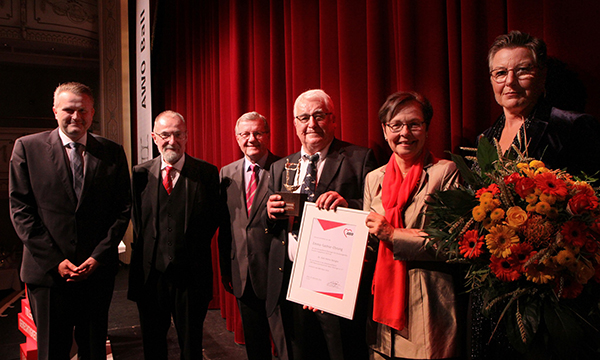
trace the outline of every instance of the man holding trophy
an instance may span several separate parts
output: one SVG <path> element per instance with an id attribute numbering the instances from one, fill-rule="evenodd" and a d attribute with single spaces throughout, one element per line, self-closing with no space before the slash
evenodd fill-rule
<path id="1" fill-rule="evenodd" d="M 335 139 L 334 134 L 337 125 L 333 101 L 322 89 L 305 91 L 296 100 L 294 107 L 294 125 L 302 146 L 300 151 L 274 163 L 271 168 L 270 195 L 267 205 L 267 230 L 274 235 L 269 255 L 268 282 L 266 306 L 274 342 L 279 347 L 286 342 L 295 359 L 344 359 L 367 358 L 365 335 L 366 304 L 368 296 L 361 296 L 363 289 L 367 295 L 371 284 L 361 283 L 354 320 L 343 319 L 332 314 L 303 310 L 302 306 L 285 300 L 292 266 L 298 246 L 297 238 L 302 200 L 313 202 L 319 209 L 334 210 L 339 206 L 362 209 L 364 179 L 367 173 L 376 168 L 376 162 L 371 150 Z M 296 199 L 290 198 L 288 193 L 297 193 Z"/>

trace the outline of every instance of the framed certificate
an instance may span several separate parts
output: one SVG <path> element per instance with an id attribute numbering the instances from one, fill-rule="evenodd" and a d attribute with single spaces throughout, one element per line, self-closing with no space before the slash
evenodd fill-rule
<path id="1" fill-rule="evenodd" d="M 287 295 L 288 300 L 304 305 L 308 305 L 323 311 L 349 319 L 353 318 L 354 311 L 368 238 L 368 229 L 364 223 L 369 212 L 339 207 L 334 211 L 319 210 L 314 203 L 305 202 L 299 234 L 298 250 L 293 265 L 291 277 Z"/>

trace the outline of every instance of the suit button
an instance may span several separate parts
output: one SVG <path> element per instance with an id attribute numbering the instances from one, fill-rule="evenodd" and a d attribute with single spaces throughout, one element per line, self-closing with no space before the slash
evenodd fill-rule
<path id="1" fill-rule="evenodd" d="M 172 242 L 170 240 L 168 243 L 168 246 L 172 246 Z"/>
<path id="2" fill-rule="evenodd" d="M 168 258 L 170 261 L 174 258 L 172 256 L 168 256 Z"/>
<path id="3" fill-rule="evenodd" d="M 282 270 L 281 266 L 280 268 L 278 268 L 279 271 L 283 271 Z"/>
<path id="4" fill-rule="evenodd" d="M 282 241 L 282 245 L 285 245 L 285 241 Z"/>
<path id="5" fill-rule="evenodd" d="M 168 232 L 171 232 L 172 230 L 172 228 L 168 228 Z"/>
<path id="6" fill-rule="evenodd" d="M 76 240 L 71 240 L 70 243 L 71 245 L 75 245 L 77 242 Z"/>

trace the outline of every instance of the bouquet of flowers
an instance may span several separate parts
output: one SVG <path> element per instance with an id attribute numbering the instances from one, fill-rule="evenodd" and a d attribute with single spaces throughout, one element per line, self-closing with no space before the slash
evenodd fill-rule
<path id="1" fill-rule="evenodd" d="M 478 147 L 476 156 L 465 158 L 475 163 L 469 167 L 462 157 L 451 155 L 466 184 L 458 188 L 432 194 L 428 213 L 432 219 L 426 231 L 431 239 L 430 244 L 450 262 L 465 264 L 465 285 L 467 291 L 477 291 L 483 298 L 483 315 L 498 314 L 498 325 L 504 323 L 506 336 L 514 348 L 523 353 L 541 350 L 567 358 L 600 358 L 599 308 L 600 302 L 600 208 L 596 191 L 590 184 L 591 178 L 579 179 L 562 170 L 547 168 L 543 162 L 529 158 L 515 147 L 516 156 L 509 158 L 502 156 L 497 143 L 493 145 L 483 138 Z"/>

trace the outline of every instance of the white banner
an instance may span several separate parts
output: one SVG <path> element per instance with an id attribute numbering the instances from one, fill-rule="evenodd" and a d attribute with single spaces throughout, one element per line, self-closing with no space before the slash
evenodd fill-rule
<path id="1" fill-rule="evenodd" d="M 153 119 L 152 118 L 151 66 L 150 65 L 151 56 L 150 35 L 151 32 L 150 19 L 151 21 L 149 0 L 137 0 L 136 7 L 136 14 L 137 18 L 136 27 L 136 92 L 137 96 L 136 100 L 137 126 L 137 163 L 139 164 L 152 158 L 152 141 L 151 136 Z"/>

